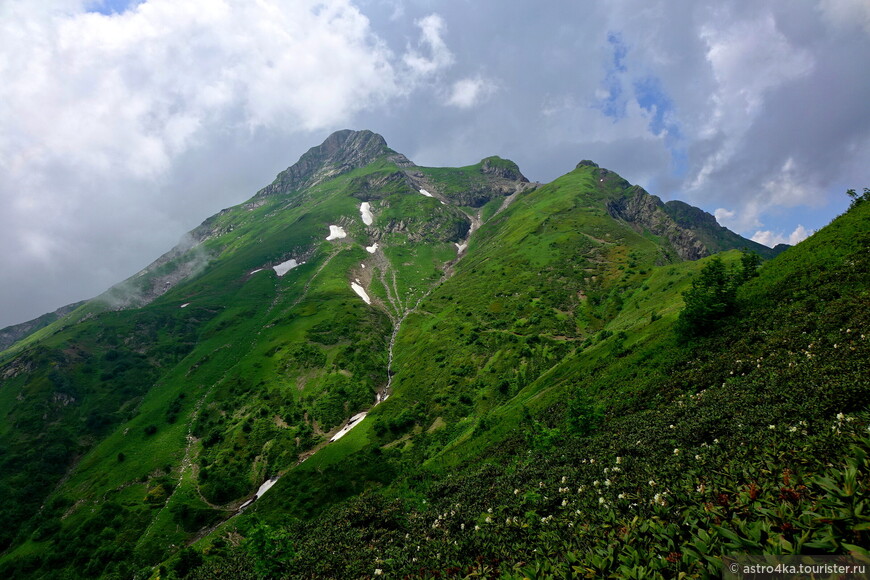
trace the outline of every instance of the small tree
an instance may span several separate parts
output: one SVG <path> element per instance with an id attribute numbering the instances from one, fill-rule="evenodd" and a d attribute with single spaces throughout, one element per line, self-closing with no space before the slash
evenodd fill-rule
<path id="1" fill-rule="evenodd" d="M 758 276 L 758 269 L 761 264 L 761 258 L 757 253 L 742 249 L 741 264 L 741 269 L 738 275 L 739 277 L 739 283 L 745 282 L 754 277 Z"/>
<path id="2" fill-rule="evenodd" d="M 870 188 L 865 187 L 862 195 L 857 194 L 856 189 L 851 189 L 847 190 L 847 194 L 851 199 L 850 208 L 854 207 L 863 202 L 870 200 Z"/>
<path id="3" fill-rule="evenodd" d="M 738 283 L 728 272 L 725 265 L 719 257 L 714 257 L 701 271 L 698 277 L 693 280 L 691 288 L 683 294 L 685 306 L 678 319 L 676 329 L 679 336 L 684 339 L 688 339 L 709 334 L 718 324 L 722 319 L 733 313 L 736 308 L 736 290 Z"/>

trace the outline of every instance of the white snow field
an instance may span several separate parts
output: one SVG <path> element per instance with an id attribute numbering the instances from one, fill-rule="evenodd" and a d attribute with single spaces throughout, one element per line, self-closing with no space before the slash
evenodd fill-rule
<path id="1" fill-rule="evenodd" d="M 373 221 L 373 215 L 371 212 L 371 207 L 369 202 L 363 202 L 360 206 L 360 211 L 362 220 L 365 225 L 372 225 Z"/>
<path id="2" fill-rule="evenodd" d="M 427 197 L 434 197 L 433 195 L 426 190 L 421 188 L 419 191 L 421 194 Z"/>
<path id="3" fill-rule="evenodd" d="M 291 259 L 284 262 L 273 267 L 273 268 L 278 276 L 282 276 L 294 268 L 300 265 L 295 259 Z"/>
<path id="4" fill-rule="evenodd" d="M 378 243 L 375 243 L 371 246 L 369 246 L 365 248 L 367 252 L 373 254 L 377 251 L 378 247 Z"/>
<path id="5" fill-rule="evenodd" d="M 343 228 L 339 226 L 333 225 L 329 225 L 329 229 L 330 231 L 329 236 L 325 238 L 328 241 L 341 238 L 346 238 L 347 234 Z"/>
<path id="6" fill-rule="evenodd" d="M 364 288 L 356 282 L 352 282 L 351 286 L 355 293 L 361 297 L 366 304 L 371 304 L 371 300 Z"/>

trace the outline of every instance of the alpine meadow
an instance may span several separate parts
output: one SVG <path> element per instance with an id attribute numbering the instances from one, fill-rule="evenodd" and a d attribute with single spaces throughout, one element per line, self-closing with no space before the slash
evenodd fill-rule
<path id="1" fill-rule="evenodd" d="M 851 208 L 798 245 L 769 248 L 722 227 L 711 214 L 680 201 L 664 201 L 588 159 L 550 183 L 529 182 L 514 162 L 496 156 L 459 168 L 418 166 L 371 131 L 341 130 L 310 150 L 247 201 L 211 216 L 151 265 L 93 298 L 0 332 L 0 577 L 41 579 L 480 578 L 719 578 L 729 554 L 843 556 L 870 564 L 870 192 L 851 192 Z"/>

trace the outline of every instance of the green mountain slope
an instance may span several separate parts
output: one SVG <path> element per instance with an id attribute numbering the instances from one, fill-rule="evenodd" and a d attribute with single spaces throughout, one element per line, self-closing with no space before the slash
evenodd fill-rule
<path id="1" fill-rule="evenodd" d="M 737 396 L 760 414 L 753 430 L 811 405 L 806 421 L 829 421 L 837 412 L 864 409 L 865 343 L 853 342 L 828 364 L 816 359 L 793 371 L 774 366 L 764 380 L 747 366 L 744 380 L 723 376 L 727 352 L 743 360 L 786 348 L 775 341 L 797 340 L 796 323 L 819 318 L 807 331 L 812 338 L 840 323 L 856 330 L 866 321 L 866 269 L 844 279 L 840 268 L 864 259 L 858 249 L 867 208 L 861 207 L 771 262 L 740 289 L 740 311 L 724 322 L 720 334 L 689 345 L 676 342 L 672 330 L 693 277 L 709 260 L 685 261 L 751 243 L 704 220 L 692 220 L 590 161 L 546 186 L 530 185 L 513 162 L 492 157 L 458 169 L 417 167 L 371 132 L 340 131 L 312 150 L 249 201 L 211 217 L 147 269 L 0 353 L 0 498 L 0 571 L 25 577 L 149 577 L 163 561 L 171 574 L 184 576 L 210 555 L 197 574 L 298 574 L 307 569 L 328 577 L 362 576 L 379 567 L 393 574 L 415 574 L 415 562 L 397 534 L 417 534 L 436 506 L 462 503 L 463 542 L 434 544 L 453 566 L 481 566 L 477 554 L 513 564 L 533 561 L 540 525 L 506 537 L 529 543 L 528 551 L 505 557 L 515 546 L 472 534 L 483 499 L 504 513 L 519 496 L 480 488 L 487 477 L 505 478 L 526 497 L 543 464 L 554 463 L 581 477 L 574 459 L 615 452 L 637 457 L 639 473 L 656 477 L 663 444 L 615 447 L 616 435 L 660 428 L 662 420 L 681 425 L 663 446 L 700 445 L 702 435 L 731 433 L 722 424 L 741 409 Z M 717 401 L 716 412 L 699 419 L 677 412 L 674 402 L 704 389 Z M 333 557 L 316 557 L 307 540 L 340 534 Z M 538 520 L 554 516 L 551 493 L 533 510 Z M 846 447 L 820 438 L 813 444 L 839 455 Z M 807 389 L 792 389 L 790 380 L 819 378 Z M 344 545 L 356 534 L 375 534 L 357 545 Z M 438 550 L 420 556 L 433 571 Z M 736 267 L 740 254 L 732 250 L 721 258 Z M 226 541 L 247 537 L 239 549 Z"/>
<path id="2" fill-rule="evenodd" d="M 220 538 L 194 546 L 206 553 L 206 563 L 191 575 L 197 578 L 251 575 L 338 577 L 369 576 L 379 570 L 388 577 L 679 577 L 720 577 L 724 555 L 737 553 L 869 555 L 866 506 L 870 481 L 868 422 L 870 331 L 870 260 L 870 205 L 864 203 L 766 266 L 739 290 L 739 310 L 725 320 L 715 334 L 688 345 L 679 344 L 670 331 L 674 315 L 638 316 L 645 292 L 661 293 L 667 303 L 673 277 L 684 278 L 704 263 L 655 267 L 646 289 L 629 298 L 604 330 L 626 328 L 625 337 L 601 332 L 591 344 L 550 360 L 543 349 L 538 357 L 540 374 L 514 395 L 494 404 L 495 392 L 453 386 L 456 404 L 444 399 L 421 405 L 408 424 L 396 420 L 410 405 L 401 404 L 397 373 L 397 395 L 371 412 L 390 427 L 366 433 L 371 445 L 340 459 L 342 465 L 372 460 L 396 473 L 391 484 L 311 518 L 304 506 L 290 500 L 306 486 L 340 489 L 343 472 L 323 461 L 316 471 L 289 474 L 235 525 L 248 539 L 238 548 Z M 477 392 L 476 412 L 454 420 L 462 395 Z M 418 380 L 408 397 L 422 384 L 457 383 L 458 378 Z M 459 346 L 450 327 L 447 336 L 430 342 Z M 529 372 L 535 365 L 522 360 L 516 367 Z M 403 425 L 405 434 L 397 439 L 392 426 Z M 430 325 L 426 334 L 440 334 L 441 326 Z"/>

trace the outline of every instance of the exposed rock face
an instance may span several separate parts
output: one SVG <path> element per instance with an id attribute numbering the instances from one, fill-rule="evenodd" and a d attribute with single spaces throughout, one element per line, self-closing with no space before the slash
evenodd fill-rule
<path id="1" fill-rule="evenodd" d="M 388 174 L 382 173 L 377 173 L 354 179 L 352 182 L 353 186 L 353 196 L 362 201 L 371 201 L 384 198 L 398 191 L 404 191 L 415 195 L 418 191 L 414 188 L 410 179 L 406 173 L 402 171 L 397 171 Z"/>
<path id="2" fill-rule="evenodd" d="M 517 165 L 512 161 L 493 156 L 483 159 L 476 165 L 477 170 L 456 177 L 455 181 L 446 189 L 441 189 L 428 180 L 424 171 L 417 170 L 405 171 L 412 188 L 416 191 L 422 189 L 439 194 L 457 206 L 479 208 L 494 199 L 507 197 L 520 191 L 534 187 L 520 171 Z"/>
<path id="3" fill-rule="evenodd" d="M 646 229 L 656 235 L 664 237 L 673 247 L 679 257 L 685 260 L 697 260 L 710 254 L 709 250 L 691 230 L 682 227 L 665 211 L 665 207 L 661 200 L 656 196 L 651 195 L 638 186 L 629 189 L 625 197 L 608 202 L 607 207 L 609 212 L 612 217 L 626 221 L 639 231 Z"/>
<path id="4" fill-rule="evenodd" d="M 413 222 L 406 220 L 390 220 L 376 236 L 379 241 L 387 234 L 400 233 L 406 235 L 408 240 L 414 242 L 426 241 L 433 242 L 459 242 L 467 238 L 471 223 L 459 215 L 444 212 L 437 214 L 425 223 Z"/>
<path id="5" fill-rule="evenodd" d="M 672 200 L 664 204 L 666 212 L 682 227 L 691 228 L 704 226 L 719 229 L 726 229 L 718 223 L 713 215 L 701 209 L 678 200 Z"/>
<path id="6" fill-rule="evenodd" d="M 285 194 L 315 185 L 358 168 L 363 167 L 384 156 L 400 167 L 410 167 L 414 165 L 406 157 L 390 149 L 382 136 L 367 130 L 360 131 L 342 130 L 331 134 L 321 145 L 313 147 L 300 157 L 298 162 L 279 174 L 274 182 L 257 193 L 257 197 Z"/>
<path id="7" fill-rule="evenodd" d="M 732 249 L 740 249 L 745 248 L 755 252 L 768 259 L 773 257 L 788 247 L 786 244 L 783 248 L 770 248 L 764 245 L 742 237 L 720 225 L 712 214 L 678 200 L 673 200 L 664 203 L 664 209 L 680 227 L 692 231 L 702 242 L 711 253 Z"/>
<path id="8" fill-rule="evenodd" d="M 637 231 L 647 230 L 653 234 L 665 238 L 680 258 L 686 260 L 696 260 L 715 253 L 735 249 L 747 249 L 755 252 L 764 258 L 772 258 L 786 248 L 770 248 L 741 236 L 720 225 L 710 213 L 681 201 L 674 200 L 663 203 L 659 197 L 650 194 L 638 186 L 633 186 L 617 174 L 599 166 L 591 161 L 583 160 L 576 167 L 597 167 L 596 175 L 601 186 L 610 189 L 622 189 L 622 196 L 607 203 L 607 209 L 611 216 L 629 223 Z"/>
<path id="9" fill-rule="evenodd" d="M 470 186 L 463 190 L 452 195 L 451 198 L 457 205 L 477 208 L 481 207 L 494 198 L 507 196 L 515 191 L 515 187 L 508 188 L 494 184 L 480 184 Z"/>
<path id="10" fill-rule="evenodd" d="M 520 172 L 519 168 L 514 162 L 496 157 L 489 157 L 481 161 L 481 173 L 491 175 L 512 181 L 519 181 L 524 183 L 528 183 L 528 179 Z"/>

